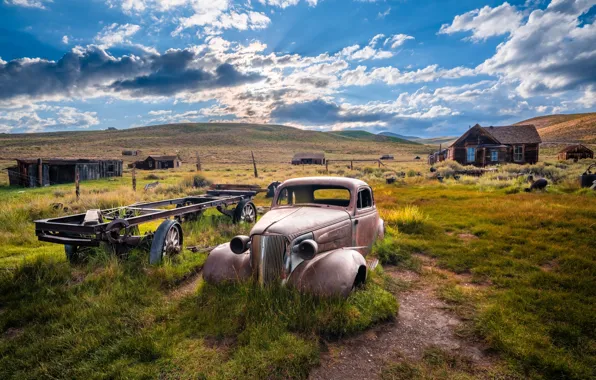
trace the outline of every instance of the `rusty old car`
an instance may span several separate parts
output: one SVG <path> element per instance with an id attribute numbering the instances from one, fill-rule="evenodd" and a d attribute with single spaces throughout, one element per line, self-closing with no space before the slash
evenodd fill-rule
<path id="1" fill-rule="evenodd" d="M 335 177 L 312 177 L 287 180 L 276 189 L 270 210 L 255 225 L 248 236 L 237 236 L 228 243 L 220 245 L 211 252 L 203 268 L 203 277 L 209 284 L 253 279 L 263 285 L 277 283 L 295 287 L 301 291 L 319 295 L 347 297 L 353 289 L 366 281 L 367 271 L 366 255 L 370 252 L 375 240 L 384 237 L 384 225 L 376 207 L 371 187 L 361 180 Z"/>

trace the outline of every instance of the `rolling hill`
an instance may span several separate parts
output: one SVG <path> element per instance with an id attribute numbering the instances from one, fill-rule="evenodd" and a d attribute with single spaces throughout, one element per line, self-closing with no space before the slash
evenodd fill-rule
<path id="1" fill-rule="evenodd" d="M 404 139 L 421 144 L 428 145 L 435 145 L 451 143 L 459 137 L 457 136 L 444 136 L 428 138 L 424 138 L 413 136 L 406 136 L 397 134 L 390 132 L 380 132 L 379 135 L 395 137 L 402 139 Z"/>
<path id="2" fill-rule="evenodd" d="M 587 113 L 583 114 L 562 114 L 536 117 L 516 123 L 516 125 L 529 124 L 534 124 L 544 142 L 550 142 L 571 143 L 575 142 L 588 143 L 596 143 L 596 113 Z"/>
<path id="3" fill-rule="evenodd" d="M 411 152 L 424 147 L 408 141 L 387 137 L 381 137 L 365 132 L 354 135 L 350 132 L 344 133 L 333 133 L 304 130 L 278 125 L 238 124 L 230 123 L 185 123 L 143 127 L 120 130 L 55 132 L 51 133 L 16 134 L 0 134 L 0 159 L 8 160 L 19 157 L 121 157 L 121 151 L 127 149 L 141 150 L 143 156 L 150 154 L 173 154 L 178 152 L 183 160 L 196 156 L 199 151 L 203 160 L 213 162 L 231 162 L 247 160 L 252 150 L 262 160 L 275 161 L 279 162 L 289 160 L 294 153 L 322 151 L 331 154 L 372 155 L 403 152 Z"/>
<path id="4" fill-rule="evenodd" d="M 336 136 L 340 136 L 345 138 L 363 141 L 384 142 L 390 142 L 402 144 L 411 144 L 420 145 L 419 143 L 403 138 L 392 136 L 394 135 L 378 134 L 374 134 L 366 131 L 356 130 L 346 130 L 342 131 L 327 132 L 330 134 Z"/>

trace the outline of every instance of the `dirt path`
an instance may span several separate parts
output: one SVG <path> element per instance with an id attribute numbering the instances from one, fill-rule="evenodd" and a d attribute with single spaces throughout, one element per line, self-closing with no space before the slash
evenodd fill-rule
<path id="1" fill-rule="evenodd" d="M 418 361 L 427 347 L 435 346 L 450 352 L 464 355 L 480 366 L 489 365 L 490 359 L 479 346 L 456 337 L 455 330 L 462 322 L 457 316 L 447 310 L 447 305 L 436 297 L 434 283 L 414 272 L 389 267 L 384 270 L 394 278 L 411 283 L 411 287 L 406 291 L 399 294 L 400 309 L 395 321 L 381 325 L 363 334 L 328 344 L 329 351 L 322 355 L 321 366 L 311 372 L 310 379 L 377 379 L 384 362 L 399 355 Z"/>

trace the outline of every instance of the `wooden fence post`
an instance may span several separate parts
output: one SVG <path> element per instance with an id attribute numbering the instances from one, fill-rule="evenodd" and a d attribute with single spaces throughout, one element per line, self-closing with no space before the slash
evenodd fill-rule
<path id="1" fill-rule="evenodd" d="M 254 169 L 254 174 L 255 178 L 258 178 L 258 174 L 256 162 L 255 160 L 253 151 L 251 151 L 252 160 Z"/>
<path id="2" fill-rule="evenodd" d="M 136 192 L 136 187 L 137 183 L 136 178 L 136 163 L 133 163 L 132 172 L 132 187 L 134 192 Z"/>
<path id="3" fill-rule="evenodd" d="M 326 160 L 325 162 L 326 170 L 327 175 L 329 173 L 328 164 L 328 160 Z"/>
<path id="4" fill-rule="evenodd" d="M 41 158 L 39 158 L 38 161 L 38 182 L 40 187 L 43 187 L 43 163 Z"/>
<path id="5" fill-rule="evenodd" d="M 197 151 L 196 156 L 197 156 L 196 163 L 196 167 L 197 171 L 202 171 L 201 163 L 199 154 Z"/>
<path id="6" fill-rule="evenodd" d="M 353 170 L 353 161 L 350 161 L 350 169 Z"/>
<path id="7" fill-rule="evenodd" d="M 75 165 L 75 176 L 76 200 L 78 201 L 80 197 L 80 189 L 79 185 L 80 179 L 79 166 L 77 165 Z"/>

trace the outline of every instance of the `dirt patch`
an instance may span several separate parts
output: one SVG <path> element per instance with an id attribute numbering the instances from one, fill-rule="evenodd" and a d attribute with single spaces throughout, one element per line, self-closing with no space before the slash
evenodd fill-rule
<path id="1" fill-rule="evenodd" d="M 480 239 L 478 237 L 472 234 L 466 233 L 462 233 L 457 235 L 458 237 L 459 238 L 465 241 L 468 241 Z"/>
<path id="2" fill-rule="evenodd" d="M 414 272 L 387 267 L 385 272 L 397 280 L 411 283 L 409 289 L 398 295 L 400 306 L 399 313 L 395 321 L 381 325 L 363 334 L 327 344 L 327 352 L 322 353 L 321 366 L 311 372 L 310 379 L 340 378 L 345 379 L 373 379 L 378 377 L 385 362 L 398 355 L 413 360 L 420 360 L 425 350 L 430 347 L 435 347 L 467 357 L 475 364 L 483 367 L 490 366 L 491 360 L 481 345 L 466 341 L 456 335 L 457 328 L 463 323 L 455 314 L 449 311 L 446 303 L 436 297 L 435 284 Z"/>
<path id="3" fill-rule="evenodd" d="M 177 287 L 171 291 L 170 291 L 168 295 L 170 299 L 177 300 L 196 292 L 199 283 L 202 279 L 201 271 L 198 272 L 189 277 Z"/>
<path id="4" fill-rule="evenodd" d="M 24 331 L 24 329 L 20 328 L 11 328 L 13 327 L 9 328 L 3 333 L 3 337 L 9 340 L 17 338 L 23 335 Z"/>

